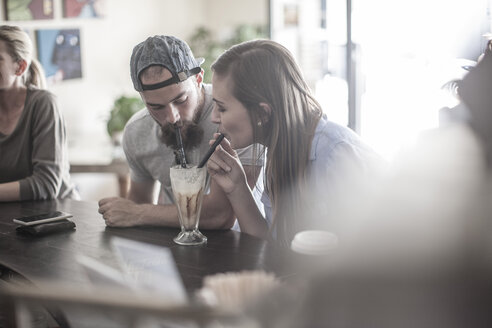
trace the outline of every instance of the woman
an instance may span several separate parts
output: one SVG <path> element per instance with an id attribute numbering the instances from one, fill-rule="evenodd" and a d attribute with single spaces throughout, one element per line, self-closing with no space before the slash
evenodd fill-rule
<path id="1" fill-rule="evenodd" d="M 357 135 L 346 128 L 328 121 L 303 78 L 300 70 L 289 51 L 279 44 L 268 40 L 253 40 L 234 46 L 220 56 L 212 66 L 213 76 L 213 96 L 216 103 L 213 120 L 220 125 L 220 131 L 227 137 L 215 151 L 208 163 L 208 169 L 211 176 L 221 186 L 233 205 L 242 231 L 265 238 L 269 237 L 270 232 L 281 242 L 288 243 L 296 232 L 317 224 L 308 220 L 308 212 L 320 215 L 310 207 L 317 203 L 324 203 L 323 199 L 317 201 L 312 198 L 334 192 L 335 186 L 343 182 L 344 171 L 347 167 L 361 169 L 367 168 L 367 163 L 377 157 L 370 149 L 362 144 Z M 255 204 L 251 191 L 247 185 L 242 168 L 233 149 L 244 147 L 258 142 L 266 147 L 266 163 L 264 173 L 265 188 L 262 198 L 265 209 L 265 219 Z"/>
<path id="2" fill-rule="evenodd" d="M 39 63 L 32 56 L 32 44 L 28 35 L 18 27 L 2 25 L 0 29 L 0 201 L 35 200 L 72 197 L 77 197 L 69 178 L 69 166 L 66 148 L 66 137 L 64 121 L 58 109 L 54 96 L 49 92 L 43 89 L 45 85 L 44 73 Z"/>

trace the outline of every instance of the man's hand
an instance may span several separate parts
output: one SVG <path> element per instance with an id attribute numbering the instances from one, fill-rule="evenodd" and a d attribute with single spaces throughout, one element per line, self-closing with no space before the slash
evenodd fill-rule
<path id="1" fill-rule="evenodd" d="M 110 198 L 104 198 L 99 201 L 99 208 L 98 212 L 103 215 L 102 216 L 107 226 L 118 227 L 127 227 L 139 225 L 143 210 L 142 206 L 133 202 L 133 201 L 127 199 L 116 197 L 112 197 Z"/>

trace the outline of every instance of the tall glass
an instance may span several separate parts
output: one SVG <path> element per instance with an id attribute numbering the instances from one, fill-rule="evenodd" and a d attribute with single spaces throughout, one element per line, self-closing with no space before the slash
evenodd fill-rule
<path id="1" fill-rule="evenodd" d="M 170 178 L 175 201 L 178 211 L 179 219 L 181 227 L 181 232 L 173 239 L 177 244 L 184 245 L 199 245 L 205 243 L 208 239 L 198 229 L 200 215 L 203 197 L 205 192 L 207 172 L 205 167 L 199 168 L 195 166 L 191 166 L 183 168 L 179 165 L 170 168 Z"/>

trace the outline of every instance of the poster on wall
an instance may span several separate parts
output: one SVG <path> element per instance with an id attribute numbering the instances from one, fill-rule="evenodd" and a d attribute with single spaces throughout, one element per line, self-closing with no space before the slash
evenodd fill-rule
<path id="1" fill-rule="evenodd" d="M 299 9 L 297 4 L 289 3 L 285 3 L 283 9 L 284 19 L 283 23 L 284 27 L 297 27 L 299 22 Z"/>
<path id="2" fill-rule="evenodd" d="M 75 17 L 80 18 L 98 18 L 106 16 L 106 0 L 63 0 L 64 17 L 71 18 Z"/>
<path id="3" fill-rule="evenodd" d="M 7 20 L 14 21 L 37 20 L 49 19 L 53 19 L 53 0 L 6 0 L 6 12 Z"/>
<path id="4" fill-rule="evenodd" d="M 80 41 L 80 29 L 44 29 L 36 31 L 36 36 L 38 51 L 38 59 L 43 66 L 49 84 L 56 83 L 65 80 L 80 78 L 82 77 L 81 52 Z"/>

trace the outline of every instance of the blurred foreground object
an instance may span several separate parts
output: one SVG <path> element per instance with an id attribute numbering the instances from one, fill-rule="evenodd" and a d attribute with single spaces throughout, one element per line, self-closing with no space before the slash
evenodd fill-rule
<path id="1" fill-rule="evenodd" d="M 338 243 L 338 239 L 336 235 L 332 233 L 327 231 L 317 230 L 308 230 L 299 232 L 295 235 L 291 243 L 291 249 L 295 252 L 300 254 L 311 255 L 322 255 L 331 253 L 336 248 Z"/>
<path id="2" fill-rule="evenodd" d="M 470 112 L 470 124 L 476 133 L 481 139 L 486 155 L 487 163 L 489 167 L 492 165 L 492 53 L 489 48 L 491 44 L 489 40 L 489 47 L 482 58 L 472 70 L 465 76 L 458 89 L 458 93 L 463 102 L 468 108 Z"/>
<path id="3" fill-rule="evenodd" d="M 390 328 L 430 327 L 439 328 L 478 327 L 492 327 L 492 246 L 490 235 L 492 228 L 492 178 L 490 169 L 492 162 L 492 54 L 488 52 L 461 82 L 458 92 L 464 105 L 468 107 L 470 118 L 424 134 L 413 147 L 398 157 L 388 175 L 376 182 L 379 187 L 368 192 L 361 191 L 342 194 L 340 199 L 350 199 L 333 214 L 347 222 L 339 234 L 340 244 L 335 257 L 330 258 L 326 270 L 312 277 L 297 295 L 303 302 L 292 302 L 286 289 L 271 295 L 257 306 L 257 316 L 270 316 L 264 327 L 335 327 L 352 328 L 367 327 Z"/>
<path id="4" fill-rule="evenodd" d="M 204 303 L 215 308 L 225 309 L 240 313 L 245 307 L 267 295 L 273 290 L 279 287 L 280 283 L 273 274 L 262 271 L 244 271 L 242 272 L 231 272 L 212 275 L 204 278 L 203 287 L 198 293 L 198 298 L 204 301 Z"/>

